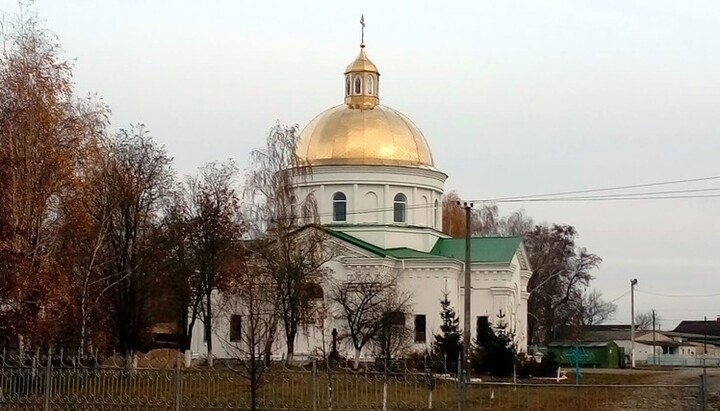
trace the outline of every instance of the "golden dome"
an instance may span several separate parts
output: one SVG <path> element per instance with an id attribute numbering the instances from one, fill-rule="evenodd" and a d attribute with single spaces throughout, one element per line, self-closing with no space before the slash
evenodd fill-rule
<path id="1" fill-rule="evenodd" d="M 362 45 L 359 53 L 356 59 L 351 63 L 347 67 L 344 74 L 347 74 L 353 72 L 365 72 L 378 73 L 378 70 L 374 63 L 371 62 L 367 56 L 364 50 L 364 45 Z"/>
<path id="2" fill-rule="evenodd" d="M 302 162 L 312 165 L 335 164 L 391 165 L 402 165 L 432 168 L 434 164 L 430 149 L 421 131 L 404 114 L 385 106 L 377 105 L 370 109 L 360 109 L 344 104 L 330 108 L 314 118 L 301 133 L 296 153 Z"/>

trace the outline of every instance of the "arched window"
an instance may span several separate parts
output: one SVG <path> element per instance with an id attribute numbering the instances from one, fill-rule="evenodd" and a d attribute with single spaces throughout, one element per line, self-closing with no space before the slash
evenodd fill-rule
<path id="1" fill-rule="evenodd" d="M 345 194 L 341 192 L 336 192 L 333 196 L 333 221 L 343 222 L 346 221 L 347 209 L 347 202 Z"/>
<path id="2" fill-rule="evenodd" d="M 347 76 L 346 81 L 346 96 L 349 96 L 351 93 L 351 81 L 350 76 Z"/>
<path id="3" fill-rule="evenodd" d="M 359 95 L 362 93 L 362 84 L 360 76 L 359 75 L 355 77 L 354 84 L 354 94 Z"/>
<path id="4" fill-rule="evenodd" d="M 407 199 L 405 195 L 399 192 L 394 198 L 394 222 L 406 222 L 406 207 Z"/>
<path id="5" fill-rule="evenodd" d="M 374 93 L 374 86 L 373 77 L 370 75 L 369 74 L 366 78 L 366 94 L 369 95 L 373 95 Z"/>
<path id="6" fill-rule="evenodd" d="M 439 203 L 437 199 L 436 199 L 434 203 L 434 214 L 433 225 L 436 229 L 438 227 L 439 213 Z"/>

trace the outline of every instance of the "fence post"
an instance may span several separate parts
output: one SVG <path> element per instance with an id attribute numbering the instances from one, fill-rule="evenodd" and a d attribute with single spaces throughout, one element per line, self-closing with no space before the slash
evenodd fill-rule
<path id="1" fill-rule="evenodd" d="M 463 384 L 465 380 L 463 374 L 462 357 L 462 353 L 458 354 L 457 369 L 457 376 L 456 374 L 458 385 L 458 411 L 466 411 L 466 384 Z"/>
<path id="2" fill-rule="evenodd" d="M 706 371 L 707 370 L 703 369 L 703 374 L 700 375 L 700 395 L 701 409 L 702 411 L 706 411 L 707 409 L 706 387 Z"/>
<path id="3" fill-rule="evenodd" d="M 317 370 L 317 365 L 316 358 L 313 358 L 312 363 L 312 376 L 311 380 L 312 396 L 312 410 L 317 411 L 317 396 L 318 392 L 317 375 L 318 375 Z"/>
<path id="4" fill-rule="evenodd" d="M 181 394 L 182 378 L 181 374 L 182 370 L 182 359 L 178 356 L 176 361 L 175 384 L 175 388 L 174 392 L 175 396 L 174 401 L 174 411 L 180 411 L 181 405 L 181 398 L 182 398 Z"/>
<path id="5" fill-rule="evenodd" d="M 45 375 L 44 405 L 44 411 L 50 411 L 50 406 L 52 391 L 52 348 L 49 348 L 46 360 Z"/>

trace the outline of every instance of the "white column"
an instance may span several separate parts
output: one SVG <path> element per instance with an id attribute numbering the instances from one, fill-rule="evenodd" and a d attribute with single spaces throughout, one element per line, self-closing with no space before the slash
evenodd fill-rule
<path id="1" fill-rule="evenodd" d="M 353 190 L 352 197 L 350 202 L 351 206 L 348 207 L 348 213 L 351 215 L 350 222 L 357 223 L 365 221 L 365 214 L 361 214 L 353 213 L 353 211 L 357 211 L 359 209 L 358 205 L 360 201 L 358 194 L 358 184 L 353 184 Z"/>
<path id="2" fill-rule="evenodd" d="M 392 223 L 393 219 L 392 217 L 393 209 L 393 200 L 390 194 L 390 188 L 388 184 L 384 185 L 383 198 L 379 203 L 383 205 L 379 208 L 384 208 L 387 210 L 382 213 L 383 217 L 381 222 L 387 224 Z"/>
<path id="3" fill-rule="evenodd" d="M 412 212 L 408 213 L 408 217 L 412 217 L 412 220 L 406 222 L 409 224 L 417 225 L 419 221 L 418 215 L 423 211 L 418 208 L 418 191 L 417 187 L 413 187 L 412 196 L 412 201 L 407 205 L 408 209 L 412 210 Z"/>

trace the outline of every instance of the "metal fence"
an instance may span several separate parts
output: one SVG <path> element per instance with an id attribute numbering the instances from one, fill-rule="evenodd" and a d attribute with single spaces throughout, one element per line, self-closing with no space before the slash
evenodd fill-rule
<path id="1" fill-rule="evenodd" d="M 34 354 L 19 356 L 3 355 L 0 367 L 0 410 L 211 410 L 250 409 L 250 389 L 241 369 L 232 363 L 218 364 L 212 368 L 201 366 L 185 367 L 178 358 L 164 364 L 143 362 L 128 367 L 119 362 L 82 359 L 55 354 L 47 355 Z M 356 371 L 343 367 L 325 367 L 311 362 L 305 367 L 288 368 L 279 365 L 267 370 L 258 394 L 258 409 L 265 410 L 457 410 L 463 385 L 451 376 L 401 367 L 371 367 Z M 703 384 L 691 385 L 581 385 L 551 383 L 521 384 L 508 383 L 472 382 L 468 386 L 466 410 L 704 410 Z"/>
<path id="2" fill-rule="evenodd" d="M 688 356 L 672 354 L 663 354 L 655 356 L 650 355 L 645 362 L 646 364 L 653 365 L 669 366 L 692 367 L 720 367 L 720 358 L 716 357 L 706 357 L 701 355 L 695 356 Z"/>

